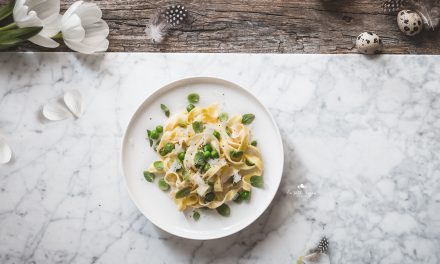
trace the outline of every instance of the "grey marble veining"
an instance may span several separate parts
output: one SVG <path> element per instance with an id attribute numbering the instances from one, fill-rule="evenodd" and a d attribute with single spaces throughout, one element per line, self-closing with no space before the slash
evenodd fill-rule
<path id="1" fill-rule="evenodd" d="M 373 58 L 361 56 L 335 56 L 200 54 L 110 54 L 95 56 L 59 53 L 0 53 L 0 135 L 7 139 L 14 152 L 13 162 L 0 166 L 0 263 L 292 263 L 323 235 L 329 237 L 331 263 L 440 263 L 440 56 L 381 56 Z M 227 238 L 210 241 L 194 241 L 174 237 L 153 226 L 136 208 L 127 195 L 120 172 L 119 155 L 122 134 L 131 115 L 149 93 L 167 83 L 188 76 L 214 76 L 233 81 L 251 90 L 269 107 L 281 130 L 286 154 L 283 178 L 279 192 L 269 209 L 250 227 Z M 79 89 L 86 101 L 86 111 L 81 119 L 56 122 L 45 121 L 41 114 L 42 104 L 61 97 L 64 90 Z"/>

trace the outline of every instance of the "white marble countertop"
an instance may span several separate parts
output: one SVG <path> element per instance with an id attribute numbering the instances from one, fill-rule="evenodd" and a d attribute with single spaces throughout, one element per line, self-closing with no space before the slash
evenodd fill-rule
<path id="1" fill-rule="evenodd" d="M 59 53 L 0 53 L 0 133 L 14 150 L 13 162 L 0 166 L 0 263 L 282 263 L 292 263 L 323 235 L 329 237 L 331 263 L 440 263 L 440 56 L 381 56 L 372 58 L 361 56 L 298 55 L 112 54 L 93 56 Z M 188 76 L 215 76 L 236 82 L 256 94 L 273 114 L 281 130 L 286 154 L 283 180 L 278 194 L 271 206 L 254 224 L 239 233 L 226 238 L 210 241 L 193 241 L 172 236 L 152 225 L 136 208 L 127 195 L 120 172 L 119 155 L 122 134 L 132 113 L 150 92 L 169 82 Z M 86 100 L 86 112 L 80 119 L 55 122 L 45 121 L 41 114 L 42 104 L 61 97 L 64 91 L 79 88 Z M 297 187 L 301 183 L 307 188 L 300 192 Z"/>

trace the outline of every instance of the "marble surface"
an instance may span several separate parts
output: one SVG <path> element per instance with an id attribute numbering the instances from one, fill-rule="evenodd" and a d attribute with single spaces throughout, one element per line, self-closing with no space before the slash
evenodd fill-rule
<path id="1" fill-rule="evenodd" d="M 440 263 L 440 56 L 383 56 L 371 58 L 362 56 L 155 54 L 110 54 L 94 56 L 58 53 L 0 53 L 0 135 L 7 139 L 14 152 L 13 161 L 0 167 L 0 263 L 292 263 L 323 235 L 329 237 L 331 263 Z M 148 94 L 166 83 L 188 76 L 215 76 L 233 81 L 254 92 L 270 110 L 281 129 L 285 150 L 284 176 L 279 192 L 269 209 L 250 227 L 227 238 L 209 241 L 193 241 L 172 236 L 152 225 L 136 208 L 127 195 L 120 172 L 119 155 L 122 134 L 132 113 Z M 47 122 L 41 115 L 42 104 L 59 98 L 68 89 L 79 89 L 85 98 L 86 108 L 84 116 L 77 120 Z"/>

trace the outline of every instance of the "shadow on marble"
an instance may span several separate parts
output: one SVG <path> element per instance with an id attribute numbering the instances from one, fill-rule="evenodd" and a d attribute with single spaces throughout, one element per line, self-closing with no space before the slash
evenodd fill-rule
<path id="1" fill-rule="evenodd" d="M 273 232 L 275 232 L 291 219 L 295 217 L 297 210 L 301 205 L 300 197 L 292 195 L 291 190 L 301 183 L 305 182 L 304 169 L 299 159 L 295 155 L 293 146 L 286 135 L 282 135 L 285 149 L 285 161 L 283 175 L 279 190 L 271 204 L 259 218 L 253 223 L 240 232 L 224 238 L 202 241 L 185 239 L 173 236 L 156 227 L 155 229 L 159 237 L 165 238 L 163 242 L 165 246 L 173 248 L 173 252 L 179 255 L 186 255 L 191 254 L 198 259 L 209 260 L 217 260 L 223 257 L 227 259 L 235 259 L 244 257 L 269 235 Z M 209 250 L 197 250 L 202 247 Z"/>

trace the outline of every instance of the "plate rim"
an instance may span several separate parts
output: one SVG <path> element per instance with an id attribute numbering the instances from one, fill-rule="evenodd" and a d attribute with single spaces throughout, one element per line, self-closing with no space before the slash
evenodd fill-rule
<path id="1" fill-rule="evenodd" d="M 259 219 L 264 212 L 269 208 L 278 192 L 284 172 L 284 147 L 279 128 L 273 116 L 266 106 L 259 100 L 257 96 L 247 89 L 236 83 L 231 81 L 216 77 L 204 76 L 192 76 L 190 77 L 181 78 L 167 83 L 154 90 L 139 104 L 134 112 L 131 116 L 124 131 L 121 142 L 119 159 L 124 185 L 130 199 L 134 204 L 139 212 L 155 226 L 164 231 L 175 236 L 187 239 L 196 240 L 210 240 L 222 238 L 232 235 L 243 230 Z M 272 195 L 261 211 L 257 213 L 255 218 L 243 225 L 225 231 L 216 235 L 212 235 L 208 237 L 204 237 L 196 235 L 194 236 L 187 232 L 178 233 L 173 230 L 167 230 L 164 226 L 157 222 L 150 219 L 143 211 L 137 202 L 134 198 L 134 195 L 128 185 L 125 170 L 124 153 L 126 152 L 127 138 L 127 133 L 132 126 L 133 126 L 134 118 L 139 115 L 140 111 L 151 97 L 159 95 L 160 93 L 168 90 L 180 85 L 192 82 L 207 82 L 224 83 L 235 88 L 240 89 L 251 96 L 263 109 L 268 115 L 276 131 L 276 137 L 280 147 L 281 155 L 281 174 Z"/>

